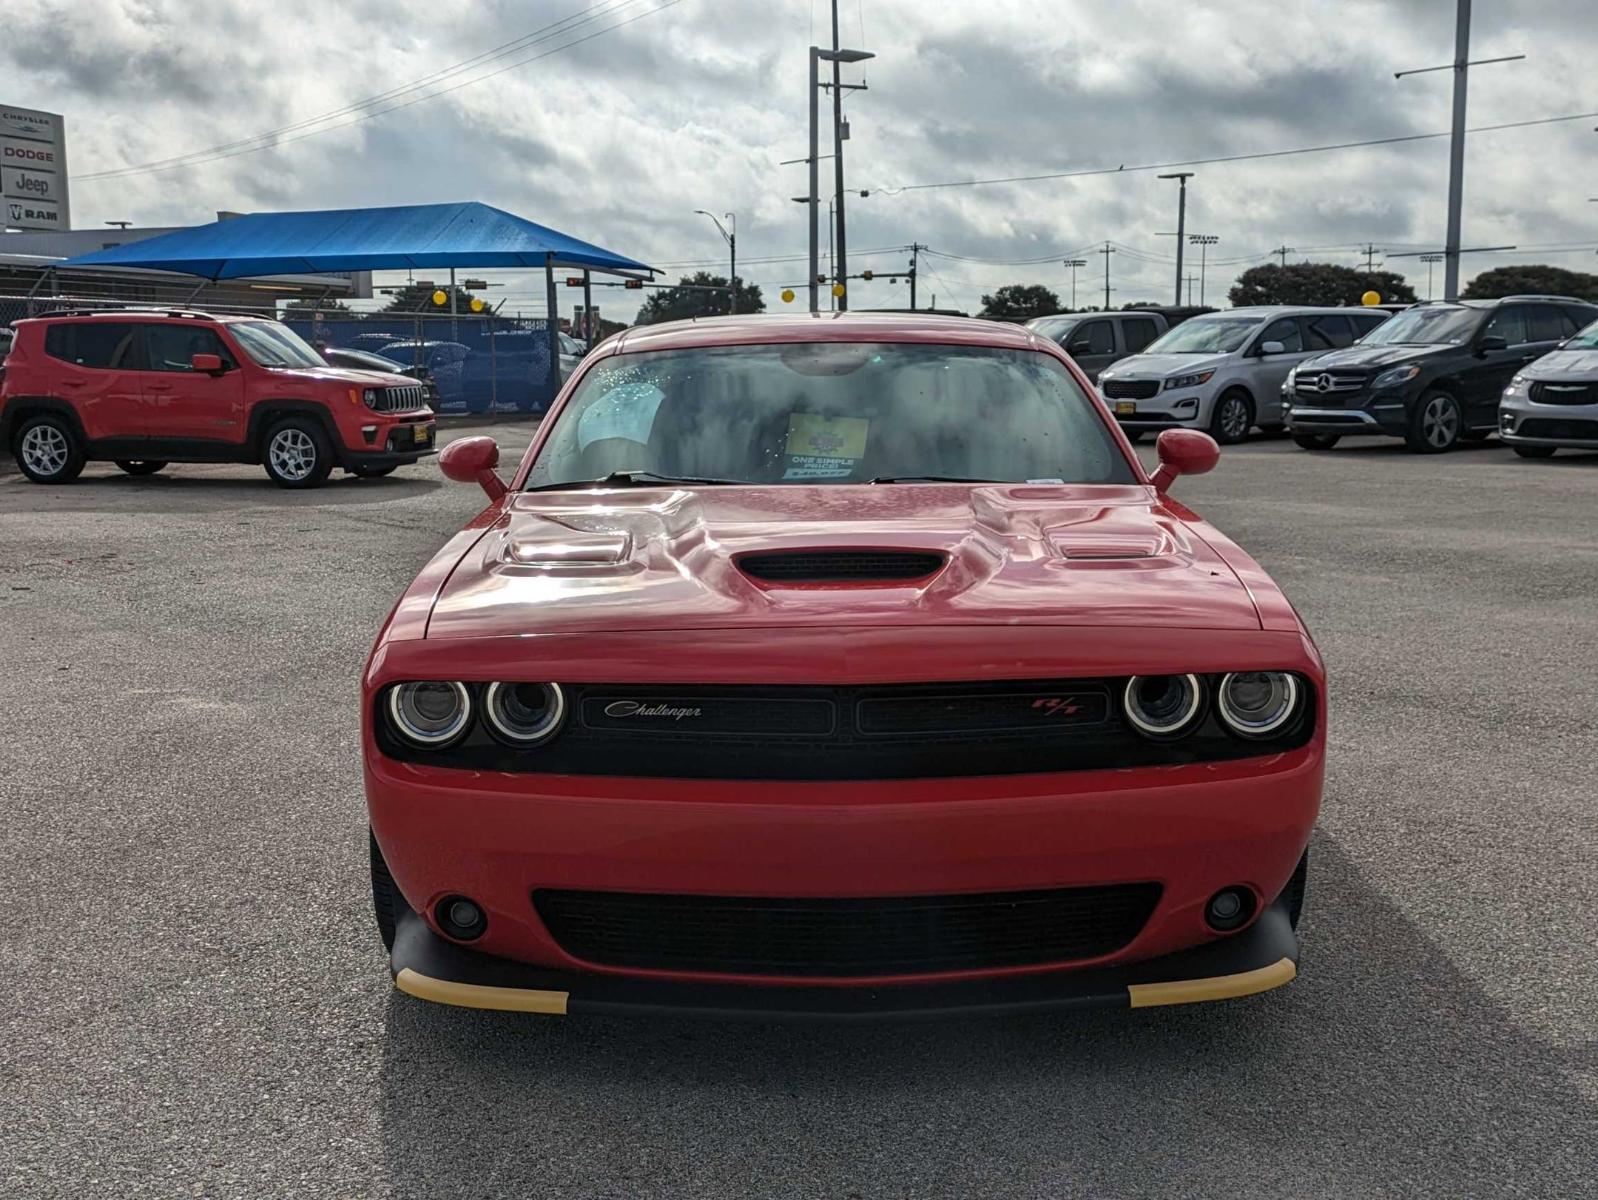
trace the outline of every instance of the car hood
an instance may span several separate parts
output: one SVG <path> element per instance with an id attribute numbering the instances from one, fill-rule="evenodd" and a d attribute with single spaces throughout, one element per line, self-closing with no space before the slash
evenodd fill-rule
<path id="1" fill-rule="evenodd" d="M 372 370 L 362 370 L 329 366 L 322 368 L 273 368 L 273 377 L 308 383 L 327 382 L 368 387 L 381 386 L 412 386 L 416 381 L 405 376 Z"/>
<path id="2" fill-rule="evenodd" d="M 1520 372 L 1528 378 L 1540 380 L 1565 379 L 1576 381 L 1592 381 L 1598 378 L 1598 350 L 1555 350 L 1543 356 Z"/>
<path id="3" fill-rule="evenodd" d="M 1182 375 L 1219 368 L 1228 362 L 1232 355 L 1203 353 L 1181 354 L 1136 354 L 1119 361 L 1112 368 L 1101 373 L 1101 378 L 1130 379 L 1163 378 L 1176 375 Z"/>
<path id="4" fill-rule="evenodd" d="M 910 484 L 848 487 L 748 487 L 620 489 L 523 493 L 512 498 L 489 530 L 467 549 L 436 598 L 425 635 L 430 638 L 517 636 L 556 633 L 765 626 L 886 626 L 967 624 L 1141 626 L 1152 628 L 1260 629 L 1261 623 L 1250 593 L 1219 553 L 1146 486 L 995 485 L 978 487 Z M 909 582 L 769 583 L 744 573 L 739 558 L 754 552 L 929 551 L 946 559 L 935 575 Z"/>
<path id="5" fill-rule="evenodd" d="M 1379 345 L 1363 346 L 1358 344 L 1323 353 L 1299 363 L 1297 369 L 1300 374 L 1311 372 L 1318 368 L 1379 369 L 1433 356 L 1441 352 L 1459 351 L 1460 347 L 1431 345 Z"/>

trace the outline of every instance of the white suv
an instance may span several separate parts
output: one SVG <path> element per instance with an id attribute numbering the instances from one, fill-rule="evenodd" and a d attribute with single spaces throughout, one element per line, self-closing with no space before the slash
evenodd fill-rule
<path id="1" fill-rule="evenodd" d="M 1122 360 L 1100 374 L 1099 387 L 1116 418 L 1130 437 L 1174 427 L 1201 428 L 1226 445 L 1242 441 L 1252 427 L 1281 428 L 1285 422 L 1280 390 L 1292 366 L 1314 355 L 1350 345 L 1389 317 L 1387 312 L 1375 309 L 1291 307 L 1247 307 L 1193 317 L 1162 335 L 1140 354 Z"/>

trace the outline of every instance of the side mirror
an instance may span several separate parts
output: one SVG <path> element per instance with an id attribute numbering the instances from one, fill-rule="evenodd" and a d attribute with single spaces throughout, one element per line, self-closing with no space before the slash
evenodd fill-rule
<path id="1" fill-rule="evenodd" d="M 1211 436 L 1198 430 L 1188 429 L 1169 429 L 1162 432 L 1157 439 L 1156 448 L 1159 466 L 1150 480 L 1158 492 L 1165 493 L 1178 476 L 1204 474 L 1216 467 L 1220 454 L 1219 446 Z"/>
<path id="2" fill-rule="evenodd" d="M 190 366 L 194 371 L 212 374 L 222 373 L 226 369 L 220 355 L 206 353 L 192 354 Z"/>
<path id="3" fill-rule="evenodd" d="M 440 454 L 439 465 L 446 477 L 457 482 L 476 482 L 493 502 L 506 495 L 507 487 L 495 471 L 500 457 L 497 443 L 492 437 L 476 436 L 453 441 Z"/>
<path id="4" fill-rule="evenodd" d="M 1283 342 L 1273 340 L 1264 342 L 1259 347 L 1259 352 L 1261 356 L 1275 355 L 1285 353 L 1285 347 Z"/>
<path id="5" fill-rule="evenodd" d="M 1477 347 L 1477 353 L 1483 355 L 1494 352 L 1507 350 L 1509 346 L 1508 339 L 1500 335 L 1485 335 L 1478 340 Z"/>

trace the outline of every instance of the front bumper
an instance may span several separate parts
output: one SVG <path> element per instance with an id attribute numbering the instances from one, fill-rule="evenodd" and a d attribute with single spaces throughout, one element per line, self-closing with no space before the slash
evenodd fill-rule
<path id="1" fill-rule="evenodd" d="M 557 1015 L 629 1015 L 662 1014 L 720 1019 L 801 1020 L 848 1022 L 922 1019 L 968 1015 L 1007 1015 L 1097 1007 L 1145 1007 L 1211 1001 L 1254 994 L 1287 984 L 1296 976 L 1299 948 L 1284 902 L 1278 900 L 1238 935 L 1134 965 L 916 985 L 890 985 L 854 988 L 794 985 L 762 987 L 644 977 L 620 977 L 552 970 L 473 952 L 436 935 L 415 913 L 401 913 L 390 963 L 396 988 L 420 999 L 456 1006 Z"/>
<path id="2" fill-rule="evenodd" d="M 1506 444 L 1517 445 L 1559 447 L 1579 449 L 1598 449 L 1598 405 L 1558 405 L 1536 404 L 1523 400 L 1506 400 L 1499 402 L 1499 436 Z"/>
<path id="3" fill-rule="evenodd" d="M 1190 394 L 1166 396 L 1162 393 L 1156 397 L 1140 400 L 1105 400 L 1114 417 L 1124 430 L 1137 433 L 1154 432 L 1174 428 L 1202 428 L 1206 422 L 1201 418 L 1207 409 L 1203 398 Z"/>

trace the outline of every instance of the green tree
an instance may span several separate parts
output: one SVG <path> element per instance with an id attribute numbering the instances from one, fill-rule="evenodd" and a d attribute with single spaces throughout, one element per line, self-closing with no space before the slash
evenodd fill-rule
<path id="1" fill-rule="evenodd" d="M 994 294 L 982 296 L 982 309 L 977 316 L 990 319 L 1022 322 L 1041 316 L 1050 315 L 1061 311 L 1058 295 L 1043 285 L 1018 285 L 1001 286 Z"/>
<path id="2" fill-rule="evenodd" d="M 690 318 L 729 315 L 731 311 L 731 294 L 725 290 L 728 285 L 727 277 L 701 271 L 680 278 L 678 285 L 656 291 L 641 305 L 636 318 L 636 324 L 651 324 Z M 760 287 L 738 279 L 736 286 L 738 314 L 764 312 L 765 306 Z"/>
<path id="3" fill-rule="evenodd" d="M 1228 295 L 1233 306 L 1277 305 L 1348 306 L 1360 304 L 1364 293 L 1373 290 L 1381 294 L 1383 301 L 1391 303 L 1414 303 L 1418 298 L 1403 276 L 1389 271 L 1364 271 L 1332 263 L 1296 263 L 1285 266 L 1271 264 L 1250 268 L 1242 273 Z"/>
<path id="4" fill-rule="evenodd" d="M 348 305 L 334 298 L 313 299 L 297 298 L 287 301 L 284 306 L 285 312 L 292 316 L 318 311 L 329 313 L 348 314 L 353 311 Z"/>
<path id="5" fill-rule="evenodd" d="M 388 303 L 381 311 L 388 313 L 449 312 L 448 285 L 410 282 L 395 290 Z M 472 294 L 457 286 L 455 290 L 457 311 L 462 314 L 471 314 Z M 435 305 L 432 296 L 437 291 L 443 291 L 446 295 L 445 305 Z"/>
<path id="6" fill-rule="evenodd" d="M 1550 265 L 1514 265 L 1495 268 L 1477 275 L 1461 292 L 1462 299 L 1491 299 L 1518 294 L 1546 294 L 1570 296 L 1589 301 L 1598 300 L 1598 275 L 1574 271 Z"/>

